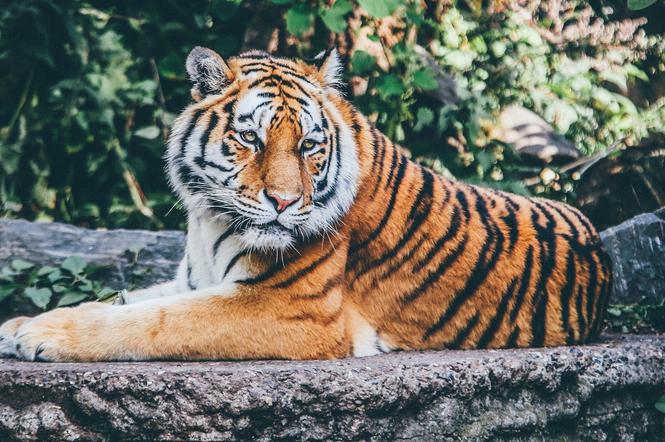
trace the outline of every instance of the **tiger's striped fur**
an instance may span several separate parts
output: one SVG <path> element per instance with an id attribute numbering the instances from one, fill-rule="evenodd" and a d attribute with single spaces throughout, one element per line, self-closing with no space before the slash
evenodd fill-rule
<path id="1" fill-rule="evenodd" d="M 189 56 L 187 68 L 194 82 L 194 101 L 175 122 L 167 155 L 170 180 L 189 214 L 187 250 L 175 281 L 127 295 L 125 305 L 108 307 L 90 304 L 11 321 L 0 327 L 0 352 L 38 360 L 93 360 L 171 358 L 280 358 L 303 359 L 370 355 L 398 349 L 485 348 L 534 347 L 584 343 L 598 334 L 611 285 L 610 266 L 593 226 L 575 209 L 559 202 L 523 197 L 449 180 L 410 160 L 337 92 L 339 63 L 334 52 L 311 64 L 250 52 L 226 61 L 210 50 L 198 48 Z"/>

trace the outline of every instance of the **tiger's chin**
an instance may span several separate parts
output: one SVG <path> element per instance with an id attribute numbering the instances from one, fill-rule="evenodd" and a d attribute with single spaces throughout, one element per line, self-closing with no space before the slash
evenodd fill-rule
<path id="1" fill-rule="evenodd" d="M 253 249 L 266 251 L 271 250 L 282 250 L 295 247 L 296 241 L 296 237 L 292 231 L 282 226 L 275 223 L 271 223 L 267 225 L 253 225 L 248 227 L 241 233 L 240 238 L 243 243 L 249 248 Z"/>

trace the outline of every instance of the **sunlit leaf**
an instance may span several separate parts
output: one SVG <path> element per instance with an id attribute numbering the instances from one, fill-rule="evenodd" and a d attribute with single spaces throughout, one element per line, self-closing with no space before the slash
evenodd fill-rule
<path id="1" fill-rule="evenodd" d="M 332 31 L 337 33 L 341 33 L 345 31 L 347 27 L 347 23 L 345 15 L 353 10 L 353 6 L 350 0 L 337 0 L 329 9 L 325 10 L 320 13 L 321 18 L 325 25 Z"/>
<path id="2" fill-rule="evenodd" d="M 160 129 L 156 126 L 147 126 L 142 128 L 135 131 L 134 135 L 141 138 L 150 139 L 155 139 L 159 137 L 160 133 Z"/>
<path id="3" fill-rule="evenodd" d="M 52 294 L 51 290 L 47 288 L 39 288 L 29 287 L 24 290 L 24 295 L 30 299 L 34 305 L 40 308 L 45 309 L 50 301 Z"/>
<path id="4" fill-rule="evenodd" d="M 424 90 L 432 90 L 437 89 L 438 85 L 435 76 L 434 72 L 429 68 L 425 68 L 414 72 L 413 77 L 413 83 L 418 87 Z"/>
<path id="5" fill-rule="evenodd" d="M 305 3 L 298 3 L 290 8 L 287 12 L 286 17 L 286 22 L 287 30 L 293 35 L 300 36 L 312 28 L 314 21 L 314 13 Z"/>
<path id="6" fill-rule="evenodd" d="M 68 271 L 74 275 L 80 275 L 85 268 L 87 263 L 83 258 L 76 256 L 71 256 L 66 258 L 61 265 L 62 268 Z"/>
<path id="7" fill-rule="evenodd" d="M 628 0 L 627 3 L 628 8 L 632 10 L 639 10 L 644 9 L 650 6 L 656 2 L 656 0 Z"/>
<path id="8" fill-rule="evenodd" d="M 404 86 L 401 80 L 396 75 L 392 74 L 388 74 L 380 77 L 379 78 L 376 83 L 376 87 L 380 94 L 384 97 L 388 97 L 401 95 L 404 90 Z"/>
<path id="9" fill-rule="evenodd" d="M 11 264 L 12 268 L 20 272 L 30 269 L 34 267 L 34 264 L 31 263 L 21 259 L 16 259 L 11 262 Z"/>
<path id="10" fill-rule="evenodd" d="M 78 292 L 67 292 L 59 299 L 57 303 L 57 307 L 61 307 L 76 304 L 85 300 L 90 297 L 86 294 Z"/>
<path id="11" fill-rule="evenodd" d="M 352 71 L 354 74 L 361 75 L 366 74 L 372 70 L 376 63 L 376 58 L 364 51 L 360 50 L 356 50 L 351 57 L 351 61 Z"/>
<path id="12" fill-rule="evenodd" d="M 401 3 L 401 0 L 358 0 L 359 5 L 370 15 L 376 18 L 381 18 L 385 17 L 390 16 Z"/>

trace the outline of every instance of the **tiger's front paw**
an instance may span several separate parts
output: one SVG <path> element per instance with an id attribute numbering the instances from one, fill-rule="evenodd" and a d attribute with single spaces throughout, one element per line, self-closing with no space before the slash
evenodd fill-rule
<path id="1" fill-rule="evenodd" d="M 72 308 L 61 308 L 53 310 L 23 321 L 16 330 L 13 338 L 15 356 L 23 360 L 44 362 L 65 361 L 78 361 L 90 359 L 88 344 L 93 338 L 88 331 L 81 327 L 82 323 L 90 321 L 90 315 L 97 315 L 104 309 L 110 307 L 104 304 L 94 303 L 90 303 Z"/>
<path id="2" fill-rule="evenodd" d="M 7 321 L 0 325 L 0 358 L 16 357 L 15 333 L 18 329 L 25 321 L 31 319 L 27 317 L 18 317 Z"/>

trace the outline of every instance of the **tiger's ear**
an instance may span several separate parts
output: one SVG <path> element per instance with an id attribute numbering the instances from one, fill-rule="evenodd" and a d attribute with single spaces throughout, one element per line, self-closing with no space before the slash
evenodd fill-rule
<path id="1" fill-rule="evenodd" d="M 220 55 L 211 49 L 197 46 L 191 50 L 186 61 L 186 69 L 190 79 L 194 83 L 191 92 L 192 97 L 195 101 L 199 101 L 209 95 L 221 93 L 234 79 L 233 73 Z"/>
<path id="2" fill-rule="evenodd" d="M 330 48 L 318 54 L 314 58 L 314 65 L 318 68 L 318 72 L 321 82 L 325 87 L 338 88 L 342 83 L 342 79 L 343 67 L 338 53 L 335 48 Z"/>

